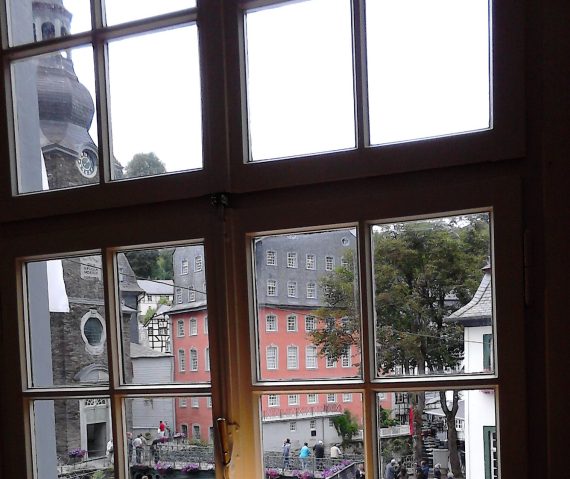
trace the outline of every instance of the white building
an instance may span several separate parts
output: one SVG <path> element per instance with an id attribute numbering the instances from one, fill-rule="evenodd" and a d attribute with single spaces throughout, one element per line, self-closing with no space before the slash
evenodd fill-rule
<path id="1" fill-rule="evenodd" d="M 496 433 L 495 395 L 493 390 L 470 390 L 464 392 L 463 396 L 465 403 L 464 433 L 465 439 L 465 465 L 466 479 L 498 479 L 498 463 Z M 449 316 L 446 320 L 458 322 L 464 325 L 464 370 L 466 374 L 494 372 L 492 281 L 491 268 L 488 266 L 483 269 L 484 275 L 480 284 L 474 296 L 470 302 Z"/>
<path id="2" fill-rule="evenodd" d="M 172 304 L 174 292 L 173 280 L 137 280 L 139 286 L 144 292 L 139 298 L 139 315 L 144 316 L 150 308 L 157 310 L 159 305 L 168 302 L 168 304 Z"/>
<path id="3" fill-rule="evenodd" d="M 173 358 L 172 354 L 163 353 L 135 343 L 131 343 L 130 349 L 133 371 L 133 384 L 171 384 L 173 380 Z M 138 398 L 132 400 L 132 426 L 134 435 L 148 432 L 155 433 L 160 421 L 164 421 L 174 429 L 175 419 L 174 398 L 163 397 L 154 399 Z"/>

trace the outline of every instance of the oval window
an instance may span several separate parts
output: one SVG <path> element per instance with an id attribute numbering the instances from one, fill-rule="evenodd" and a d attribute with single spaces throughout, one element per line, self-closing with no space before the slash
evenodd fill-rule
<path id="1" fill-rule="evenodd" d="M 103 328 L 101 321 L 98 318 L 92 317 L 85 322 L 84 327 L 84 334 L 90 346 L 95 346 L 100 344 L 102 340 Z"/>

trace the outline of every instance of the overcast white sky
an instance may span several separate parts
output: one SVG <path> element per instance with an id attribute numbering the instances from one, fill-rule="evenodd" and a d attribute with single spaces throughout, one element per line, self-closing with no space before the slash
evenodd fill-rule
<path id="1" fill-rule="evenodd" d="M 371 133 L 372 144 L 380 144 L 486 128 L 489 124 L 489 87 L 488 0 L 367 0 L 368 63 Z M 249 69 L 248 95 L 253 159 L 264 159 L 355 147 L 350 0 L 311 0 L 249 13 L 247 19 Z M 113 42 L 109 49 L 109 65 L 113 143 L 116 157 L 124 166 L 136 152 L 154 151 L 167 165 L 168 172 L 201 167 L 201 120 L 196 26 L 175 30 Z M 112 24 L 187 7 L 195 3 L 188 0 L 107 0 L 108 22 Z M 93 67 L 91 51 L 73 52 L 74 63 L 79 79 L 93 92 Z M 63 0 L 74 16 L 72 32 L 89 29 L 88 0 Z"/>

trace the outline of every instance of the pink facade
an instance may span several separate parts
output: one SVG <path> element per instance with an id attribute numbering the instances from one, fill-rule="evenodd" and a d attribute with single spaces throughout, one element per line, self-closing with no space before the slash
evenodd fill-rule
<path id="1" fill-rule="evenodd" d="M 355 378 L 359 376 L 360 351 L 353 345 L 349 354 L 333 363 L 318 354 L 309 337 L 311 329 L 318 326 L 311 309 L 283 309 L 275 307 L 262 307 L 259 311 L 258 335 L 259 339 L 258 349 L 260 353 L 259 379 L 267 381 L 299 381 L 322 379 L 338 379 Z M 208 326 L 206 308 L 197 310 L 171 313 L 172 348 L 175 364 L 174 379 L 176 383 L 205 383 L 210 381 Z M 262 397 L 262 417 L 268 418 L 295 413 L 311 413 L 315 415 L 337 413 L 349 410 L 361 423 L 362 411 L 362 398 L 359 393 L 303 393 L 277 396 L 267 395 Z M 187 432 L 188 437 L 206 442 L 211 441 L 212 414 L 210 398 L 201 397 L 176 399 L 176 432 Z M 387 409 L 392 409 L 392 395 L 387 395 L 381 406 Z"/>
<path id="2" fill-rule="evenodd" d="M 170 315 L 172 338 L 172 352 L 174 356 L 174 382 L 187 384 L 206 383 L 210 382 L 209 339 L 207 313 L 207 309 L 173 313 Z M 209 442 L 211 437 L 210 429 L 212 425 L 211 399 L 204 397 L 185 397 L 176 399 L 176 432 L 186 432 L 189 438 Z"/>

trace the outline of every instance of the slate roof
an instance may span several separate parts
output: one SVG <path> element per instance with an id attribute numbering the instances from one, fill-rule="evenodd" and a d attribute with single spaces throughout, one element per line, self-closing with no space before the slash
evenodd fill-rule
<path id="1" fill-rule="evenodd" d="M 488 326 L 492 324 L 492 286 L 491 267 L 487 266 L 483 269 L 484 275 L 476 292 L 471 301 L 447 317 L 444 321 L 451 322 L 459 322 L 466 326 Z"/>
<path id="2" fill-rule="evenodd" d="M 172 354 L 160 352 L 149 347 L 141 345 L 137 343 L 132 343 L 131 341 L 130 346 L 130 358 L 140 358 L 163 357 L 168 357 L 172 356 Z"/>
<path id="3" fill-rule="evenodd" d="M 174 292 L 173 280 L 137 280 L 139 287 L 143 289 L 146 294 L 157 295 L 168 295 L 173 296 Z"/>

